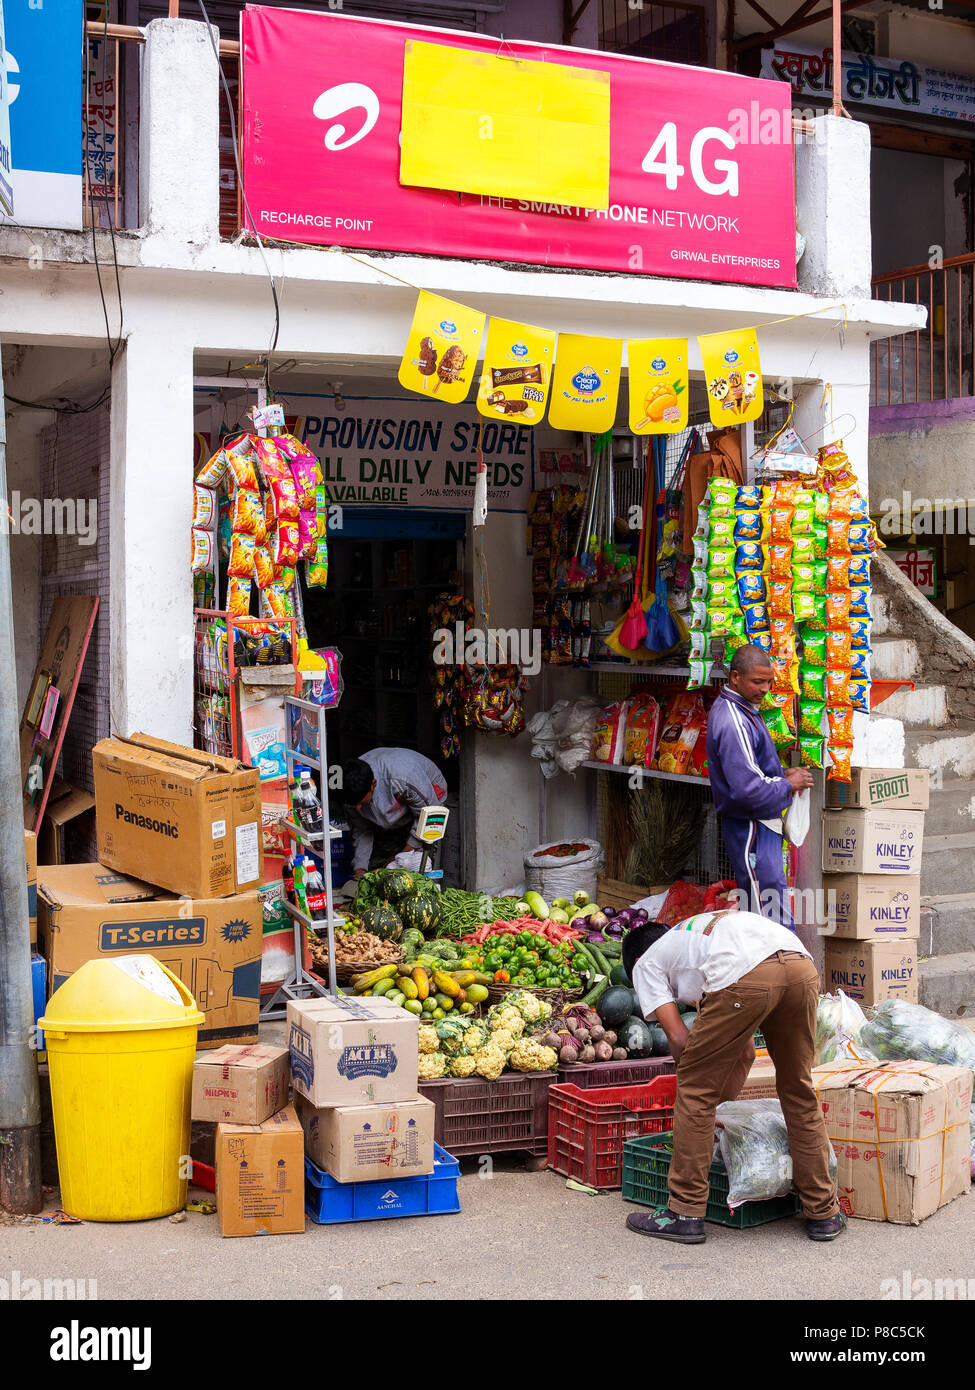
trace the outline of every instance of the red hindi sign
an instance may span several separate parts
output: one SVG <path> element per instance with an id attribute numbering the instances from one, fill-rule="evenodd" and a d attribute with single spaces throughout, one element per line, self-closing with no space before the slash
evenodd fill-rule
<path id="1" fill-rule="evenodd" d="M 243 181 L 249 208 L 262 237 L 294 242 L 404 251 L 793 288 L 796 284 L 793 151 L 789 84 L 587 50 L 505 41 L 504 54 L 610 73 L 610 145 L 609 208 L 602 210 L 413 187 L 400 184 L 400 138 L 405 45 L 413 39 L 496 55 L 498 39 L 338 15 L 246 6 L 241 19 L 243 99 Z M 450 142 L 449 124 L 439 137 Z"/>

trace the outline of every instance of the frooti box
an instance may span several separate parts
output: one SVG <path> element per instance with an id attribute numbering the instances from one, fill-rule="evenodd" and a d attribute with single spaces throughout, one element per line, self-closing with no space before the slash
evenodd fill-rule
<path id="1" fill-rule="evenodd" d="M 87 960 L 143 953 L 152 954 L 183 981 L 206 1017 L 198 1035 L 199 1049 L 217 1048 L 226 1043 L 257 1043 L 260 996 L 261 948 L 261 910 L 257 892 L 216 899 L 175 899 L 147 883 L 118 874 L 99 863 L 43 867 L 39 872 L 38 893 L 40 939 L 48 965 L 49 988 L 52 992 Z"/>
<path id="2" fill-rule="evenodd" d="M 192 1120 L 252 1124 L 260 1124 L 288 1104 L 290 1068 L 288 1051 L 283 1047 L 259 1044 L 250 1046 L 226 1045 L 197 1058 L 193 1068 Z"/>
<path id="3" fill-rule="evenodd" d="M 190 898 L 212 898 L 235 895 L 262 886 L 262 823 L 259 772 L 235 761 L 139 734 L 127 739 L 103 739 L 92 749 L 98 862 Z"/>
<path id="4" fill-rule="evenodd" d="M 287 1011 L 293 1089 L 317 1108 L 396 1102 L 416 1098 L 418 1077 L 418 1019 L 383 997 L 343 997 L 290 1002 Z"/>
<path id="5" fill-rule="evenodd" d="M 864 1008 L 890 998 L 898 998 L 913 1003 L 918 1003 L 918 976 L 917 941 L 913 939 L 887 940 L 844 940 L 826 939 L 824 982 L 826 993 L 834 993 L 840 989 Z"/>
<path id="6" fill-rule="evenodd" d="M 434 1102 L 419 1096 L 399 1102 L 348 1107 L 344 1106 L 317 1109 L 299 1095 L 296 1099 L 296 1109 L 304 1131 L 306 1156 L 321 1170 L 341 1183 L 417 1176 L 434 1172 Z"/>
<path id="7" fill-rule="evenodd" d="M 830 873 L 859 874 L 920 874 L 924 825 L 924 811 L 906 811 L 849 809 L 825 811 L 823 815 L 823 871 Z"/>
<path id="8" fill-rule="evenodd" d="M 920 932 L 920 875 L 863 874 L 833 875 L 824 882 L 827 934 L 839 939 L 889 940 L 918 939 Z"/>
<path id="9" fill-rule="evenodd" d="M 304 1133 L 291 1105 L 257 1125 L 219 1123 L 216 1128 L 215 1151 L 217 1217 L 221 1235 L 226 1237 L 297 1233 L 304 1232 Z"/>
<path id="10" fill-rule="evenodd" d="M 905 769 L 851 768 L 851 782 L 828 780 L 826 786 L 826 808 L 875 808 L 909 810 L 926 810 L 929 805 L 929 772 L 925 769 Z"/>

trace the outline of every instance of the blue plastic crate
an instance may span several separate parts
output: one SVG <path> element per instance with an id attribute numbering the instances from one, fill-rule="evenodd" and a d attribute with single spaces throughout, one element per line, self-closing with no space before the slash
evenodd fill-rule
<path id="1" fill-rule="evenodd" d="M 306 1212 L 318 1225 L 460 1212 L 458 1192 L 459 1161 L 434 1143 L 434 1173 L 410 1178 L 340 1184 L 306 1158 L 305 1163 L 306 1185 Z"/>
<path id="2" fill-rule="evenodd" d="M 46 1003 L 46 986 L 45 961 L 43 957 L 36 952 L 31 955 L 32 998 L 33 1006 L 33 1015 L 35 1025 L 44 1012 Z M 36 1048 L 39 1055 L 38 1061 L 46 1060 L 46 1052 L 43 1032 L 38 1028 L 36 1038 Z"/>

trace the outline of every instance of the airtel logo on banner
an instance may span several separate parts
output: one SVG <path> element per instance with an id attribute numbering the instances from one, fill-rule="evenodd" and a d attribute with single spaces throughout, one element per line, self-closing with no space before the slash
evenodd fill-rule
<path id="1" fill-rule="evenodd" d="M 364 83 L 348 82 L 329 88 L 318 97 L 313 106 L 313 113 L 316 118 L 326 121 L 353 111 L 363 111 L 366 117 L 358 129 L 348 136 L 346 126 L 339 121 L 327 129 L 324 139 L 325 147 L 331 151 L 338 151 L 348 148 L 366 137 L 375 125 L 380 113 L 380 102 L 375 92 Z"/>

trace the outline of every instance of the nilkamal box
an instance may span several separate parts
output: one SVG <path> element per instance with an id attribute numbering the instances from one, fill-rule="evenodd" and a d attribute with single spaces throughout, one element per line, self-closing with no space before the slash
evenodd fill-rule
<path id="1" fill-rule="evenodd" d="M 888 940 L 918 939 L 920 932 L 920 875 L 862 874 L 830 875 L 823 884 L 827 934 L 839 939 Z"/>
<path id="2" fill-rule="evenodd" d="M 929 772 L 925 769 L 905 769 L 851 768 L 851 782 L 828 780 L 826 786 L 826 808 L 874 808 L 908 810 L 926 810 L 929 805 Z"/>
<path id="3" fill-rule="evenodd" d="M 32 948 L 37 946 L 37 866 L 38 862 L 37 835 L 30 831 L 25 831 L 25 844 L 26 874 L 28 901 L 28 911 L 30 934 L 30 941 Z"/>
<path id="4" fill-rule="evenodd" d="M 914 1003 L 918 1002 L 917 940 L 836 940 L 831 938 L 826 941 L 824 975 L 825 993 L 833 993 L 840 989 L 864 1008 L 888 998 L 898 998 Z"/>
<path id="5" fill-rule="evenodd" d="M 209 899 L 237 894 L 263 885 L 260 784 L 258 770 L 228 759 L 135 733 L 130 739 L 112 738 L 100 741 L 93 750 L 98 860 L 105 865 L 187 897 Z"/>
<path id="6" fill-rule="evenodd" d="M 399 1102 L 348 1107 L 344 1106 L 317 1109 L 299 1095 L 296 1099 L 296 1109 L 304 1131 L 306 1156 L 320 1169 L 340 1183 L 416 1176 L 434 1172 L 434 1129 L 436 1108 L 433 1102 L 419 1096 Z"/>
<path id="7" fill-rule="evenodd" d="M 920 874 L 925 814 L 921 811 L 901 811 L 853 809 L 838 811 L 826 811 L 823 815 L 823 871 L 831 873 L 904 874 Z"/>
<path id="8" fill-rule="evenodd" d="M 768 1056 L 758 1056 L 754 1061 L 737 1098 L 739 1100 L 746 1100 L 777 1097 L 775 1071 L 774 1065 Z"/>
<path id="9" fill-rule="evenodd" d="M 304 1232 L 304 1145 L 303 1132 L 293 1107 L 289 1105 L 259 1125 L 221 1123 L 217 1125 L 215 1142 L 216 1196 L 218 1223 L 221 1235 L 227 1237 L 295 1233 Z"/>
<path id="10" fill-rule="evenodd" d="M 99 863 L 42 867 L 39 872 L 38 895 L 40 937 L 48 964 L 49 987 L 52 992 L 87 960 L 148 952 L 174 972 L 190 990 L 205 1018 L 198 1035 L 198 1048 L 216 1048 L 227 1042 L 257 1043 L 261 958 L 261 910 L 257 892 L 216 899 L 176 899 L 141 881 L 124 877 Z"/>
<path id="11" fill-rule="evenodd" d="M 334 999 L 289 1002 L 287 1011 L 292 1078 L 295 1093 L 305 1096 L 315 1108 L 384 1103 L 413 1099 L 417 1094 L 418 1068 L 418 1018 L 382 997 L 340 996 Z"/>
<path id="12" fill-rule="evenodd" d="M 837 1194 L 841 1206 L 848 1216 L 915 1225 L 954 1198 L 967 1192 L 971 1183 L 969 1120 L 973 1075 L 971 1069 L 907 1061 L 816 1067 L 812 1074 L 828 1134 L 837 1158 Z"/>
<path id="13" fill-rule="evenodd" d="M 198 1057 L 194 1063 L 191 1117 L 193 1121 L 211 1121 L 248 1124 L 260 1124 L 288 1104 L 290 1071 L 288 1049 L 259 1043 L 251 1046 L 226 1045 Z"/>

